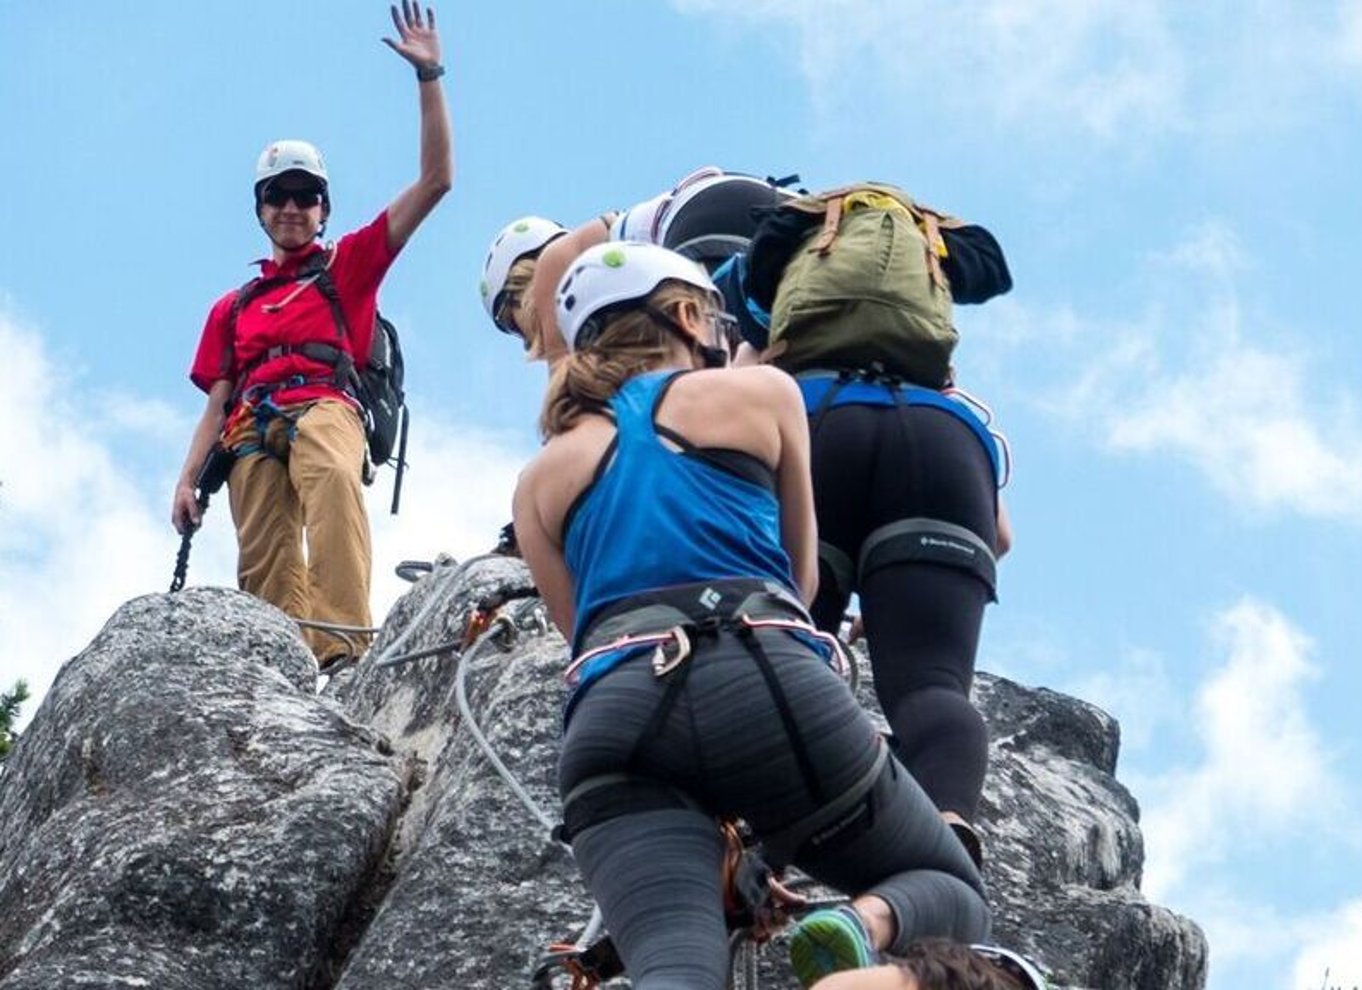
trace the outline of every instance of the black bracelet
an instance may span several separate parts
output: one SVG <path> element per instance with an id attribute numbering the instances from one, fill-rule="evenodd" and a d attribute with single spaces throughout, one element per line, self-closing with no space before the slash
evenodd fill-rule
<path id="1" fill-rule="evenodd" d="M 444 74 L 445 70 L 444 66 L 438 63 L 433 65 L 418 65 L 416 68 L 416 76 L 419 82 L 428 82 L 438 79 Z"/>

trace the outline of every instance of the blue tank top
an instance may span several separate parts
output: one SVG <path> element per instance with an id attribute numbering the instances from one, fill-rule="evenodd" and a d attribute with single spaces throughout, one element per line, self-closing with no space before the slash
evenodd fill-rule
<path id="1" fill-rule="evenodd" d="M 686 447 L 684 439 L 654 424 L 655 411 L 678 372 L 664 371 L 639 375 L 627 381 L 610 401 L 618 433 L 591 485 L 575 500 L 564 523 L 564 559 L 575 583 L 574 653 L 579 650 L 583 634 L 604 607 L 643 591 L 681 584 L 731 578 L 771 579 L 795 592 L 789 559 L 781 544 L 779 506 L 771 488 L 718 465 L 692 446 L 679 452 L 665 445 L 659 432 Z"/>

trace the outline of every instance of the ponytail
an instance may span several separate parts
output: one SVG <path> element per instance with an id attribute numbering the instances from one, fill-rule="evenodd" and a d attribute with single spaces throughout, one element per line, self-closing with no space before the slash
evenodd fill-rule
<path id="1" fill-rule="evenodd" d="M 629 378 L 664 365 L 673 355 L 674 338 L 669 328 L 661 325 L 647 313 L 649 309 L 667 311 L 686 301 L 705 306 L 708 299 L 703 291 L 682 282 L 667 280 L 645 300 L 635 300 L 622 310 L 605 316 L 605 327 L 587 348 L 571 352 L 559 361 L 552 373 L 540 419 L 541 436 L 547 440 L 572 428 L 586 414 L 604 412 L 611 399 Z"/>

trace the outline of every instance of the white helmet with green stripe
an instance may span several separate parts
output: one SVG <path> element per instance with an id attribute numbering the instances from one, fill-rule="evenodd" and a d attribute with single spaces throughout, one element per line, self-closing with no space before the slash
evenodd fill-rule
<path id="1" fill-rule="evenodd" d="M 501 230 L 490 246 L 485 262 L 480 287 L 480 294 L 486 311 L 500 329 L 507 333 L 520 334 L 514 325 L 508 326 L 497 320 L 497 313 L 503 302 L 502 297 L 510 271 L 517 261 L 526 257 L 534 258 L 552 241 L 568 232 L 565 228 L 553 221 L 536 216 L 526 216 L 513 221 Z"/>
<path id="2" fill-rule="evenodd" d="M 605 311 L 622 303 L 646 300 L 663 281 L 674 280 L 699 288 L 713 296 L 716 308 L 722 309 L 722 298 L 709 276 L 699 264 L 673 251 L 648 243 L 625 241 L 600 244 L 586 250 L 571 264 L 558 285 L 556 295 L 556 312 L 559 328 L 570 349 L 575 350 L 587 345 L 598 335 L 602 327 L 597 317 Z"/>

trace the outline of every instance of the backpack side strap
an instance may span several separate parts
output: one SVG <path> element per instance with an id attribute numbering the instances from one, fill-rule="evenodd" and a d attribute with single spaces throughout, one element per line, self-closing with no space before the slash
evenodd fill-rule
<path id="1" fill-rule="evenodd" d="M 830 253 L 832 244 L 837 235 L 843 210 L 844 196 L 836 196 L 827 202 L 822 226 L 819 233 L 810 246 L 809 250 L 825 257 Z"/>

